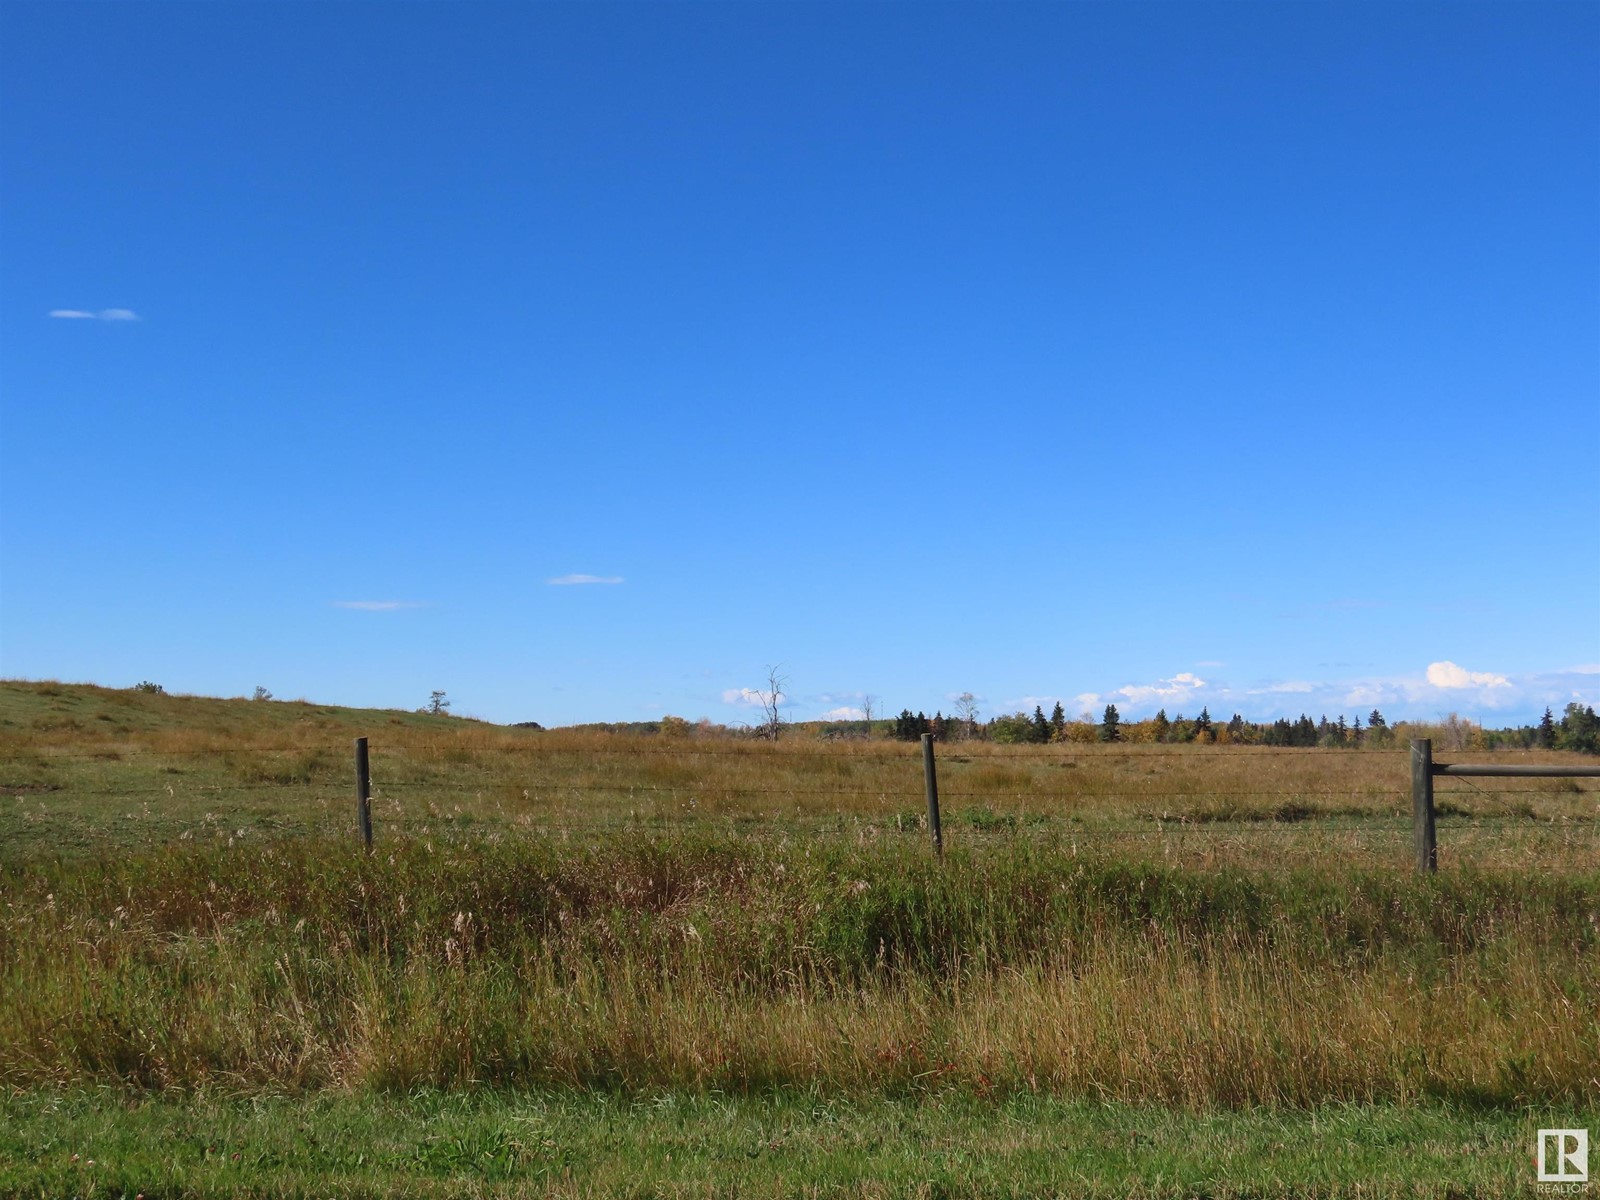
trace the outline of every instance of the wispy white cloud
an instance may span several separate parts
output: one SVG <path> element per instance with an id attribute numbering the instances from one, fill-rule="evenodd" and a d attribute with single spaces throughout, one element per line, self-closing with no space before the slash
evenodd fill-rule
<path id="1" fill-rule="evenodd" d="M 427 607 L 429 602 L 394 600 L 352 600 L 350 601 L 333 601 L 334 607 L 351 610 L 371 612 L 384 612 Z"/>
<path id="2" fill-rule="evenodd" d="M 1301 694 L 1307 694 L 1316 690 L 1317 685 L 1308 681 L 1297 680 L 1280 682 L 1266 685 L 1258 688 L 1247 689 L 1246 695 Z"/>
<path id="3" fill-rule="evenodd" d="M 563 576 L 547 579 L 546 584 L 550 586 L 605 585 L 618 585 L 624 582 L 623 577 L 613 576 L 599 576 L 588 574 L 569 574 Z"/>
<path id="4" fill-rule="evenodd" d="M 1408 675 L 1269 680 L 1239 689 L 1186 672 L 1152 682 L 1077 694 L 1073 708 L 1095 712 L 1108 703 L 1116 704 L 1125 717 L 1143 718 L 1163 706 L 1168 712 L 1197 710 L 1204 704 L 1215 714 L 1237 710 L 1251 720 L 1269 720 L 1302 712 L 1313 714 L 1364 713 L 1377 707 L 1392 719 L 1434 719 L 1449 711 L 1481 717 L 1520 716 L 1549 706 L 1558 710 L 1573 699 L 1586 704 L 1600 702 L 1600 672 L 1588 664 L 1544 674 L 1470 669 L 1443 659 Z"/>
<path id="5" fill-rule="evenodd" d="M 771 692 L 745 687 L 747 688 L 728 689 L 722 692 L 723 703 L 739 707 L 764 708 L 768 702 Z M 786 704 L 788 699 L 785 693 L 780 691 L 776 693 L 779 706 Z"/>
<path id="6" fill-rule="evenodd" d="M 1209 668 L 1220 668 L 1226 666 L 1225 662 L 1217 660 L 1206 660 L 1195 663 L 1196 667 L 1204 669 Z"/>
<path id="7" fill-rule="evenodd" d="M 1036 707 L 1042 708 L 1046 713 L 1051 712 L 1057 703 L 1063 703 L 1063 698 L 1055 695 L 1027 695 L 1006 702 L 1005 708 L 1010 712 L 1022 711 L 1029 712 Z"/>
<path id="8" fill-rule="evenodd" d="M 61 309 L 51 310 L 49 314 L 50 318 L 76 320 L 98 320 L 118 322 L 139 321 L 139 317 L 133 310 L 124 308 L 108 308 L 96 311 L 71 309 Z"/>

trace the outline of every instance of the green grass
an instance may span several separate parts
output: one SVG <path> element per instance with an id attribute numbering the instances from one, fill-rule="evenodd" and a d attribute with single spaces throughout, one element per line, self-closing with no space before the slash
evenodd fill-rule
<path id="1" fill-rule="evenodd" d="M 1499 1197 L 1529 1191 L 1536 1128 L 1580 1123 L 1572 1110 L 1485 1111 L 1447 1107 L 1330 1106 L 1310 1111 L 1187 1112 L 1159 1107 L 1070 1102 L 1029 1094 L 994 1103 L 956 1092 L 907 1099 L 826 1097 L 797 1091 L 751 1096 L 480 1091 L 379 1096 L 126 1098 L 108 1092 L 26 1093 L 0 1100 L 0 1192 L 11 1195 L 278 1197 L 588 1196 L 1121 1197 Z"/>

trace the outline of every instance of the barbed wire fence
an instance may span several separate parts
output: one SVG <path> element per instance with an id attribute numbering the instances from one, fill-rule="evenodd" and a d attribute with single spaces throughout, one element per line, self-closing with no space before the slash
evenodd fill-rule
<path id="1" fill-rule="evenodd" d="M 347 747 L 337 744 L 231 745 L 221 740 L 175 747 L 152 745 L 33 751 L 31 761 L 85 777 L 30 785 L 0 780 L 0 795 L 150 801 L 160 798 L 259 805 L 279 797 L 336 811 L 356 794 L 357 805 L 345 810 L 370 847 L 373 803 L 422 802 L 435 812 L 519 796 L 527 801 L 674 805 L 692 822 L 697 803 L 797 801 L 808 818 L 867 814 L 905 829 L 909 809 L 917 828 L 933 831 L 935 850 L 942 849 L 940 798 L 961 808 L 951 814 L 967 833 L 1025 832 L 1032 822 L 1083 806 L 1134 806 L 1118 815 L 1129 829 L 1150 829 L 1163 836 L 1304 837 L 1308 828 L 1356 822 L 1389 835 L 1415 822 L 1416 782 L 1404 787 L 1409 751 L 1296 747 L 1183 747 L 1066 744 L 1045 747 L 941 744 L 936 784 L 932 757 L 914 744 L 841 747 L 754 742 L 712 747 L 664 739 L 659 746 L 587 744 L 580 747 L 542 745 L 536 737 L 524 743 L 464 748 L 447 743 L 374 748 L 365 770 L 351 764 Z M 1335 787 L 1311 773 L 1305 784 L 1208 786 L 1193 780 L 1169 783 L 1158 774 L 1131 784 L 1058 785 L 1040 772 L 1095 766 L 1105 771 L 1176 760 L 1210 770 L 1219 759 L 1242 763 L 1361 764 L 1367 778 Z M 1533 815 L 1528 799 L 1551 794 L 1536 778 L 1490 788 L 1463 777 L 1431 809 L 1437 816 L 1524 821 Z M 200 760 L 265 776 L 258 779 L 196 779 L 175 764 Z M 671 763 L 669 780 L 641 778 L 636 768 L 597 780 L 615 762 L 652 763 Z M 766 781 L 720 778 L 710 761 L 737 759 L 769 776 Z M 878 768 L 873 780 L 818 783 L 823 763 L 831 771 Z M 1565 792 L 1600 796 L 1600 786 L 1571 780 L 1586 773 L 1568 768 Z M 1499 762 L 1530 757 L 1526 751 L 1480 751 L 1473 756 Z M 1565 823 L 1600 825 L 1600 808 L 1565 815 Z M 1453 796 L 1469 795 L 1479 808 L 1471 812 Z M 996 769 L 1013 773 L 1007 780 L 991 778 Z M 135 778 L 104 778 L 119 769 Z M 450 778 L 428 777 L 442 767 Z"/>

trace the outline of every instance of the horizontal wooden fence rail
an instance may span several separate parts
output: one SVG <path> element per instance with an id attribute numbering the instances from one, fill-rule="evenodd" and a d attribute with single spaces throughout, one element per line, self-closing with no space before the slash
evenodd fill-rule
<path id="1" fill-rule="evenodd" d="M 1454 763 L 1446 764 L 1433 762 L 1431 739 L 1415 739 L 1410 742 L 1411 752 L 1414 831 L 1418 872 L 1437 872 L 1437 848 L 1433 780 L 1438 776 L 1473 777 L 1547 777 L 1551 778 L 1600 777 L 1600 766 L 1528 765 L 1503 765 Z"/>

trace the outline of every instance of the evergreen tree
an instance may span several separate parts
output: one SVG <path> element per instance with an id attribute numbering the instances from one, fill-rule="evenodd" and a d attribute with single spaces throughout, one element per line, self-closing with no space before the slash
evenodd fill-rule
<path id="1" fill-rule="evenodd" d="M 1030 740 L 1036 743 L 1043 743 L 1048 742 L 1051 730 L 1049 721 L 1043 713 L 1042 706 L 1036 705 L 1032 720 L 1032 734 Z"/>
<path id="2" fill-rule="evenodd" d="M 1229 721 L 1226 728 L 1231 740 L 1237 742 L 1245 740 L 1245 723 L 1241 715 L 1236 712 Z"/>
<path id="3" fill-rule="evenodd" d="M 893 735 L 894 739 L 906 741 L 918 741 L 924 732 L 930 732 L 929 722 L 923 713 L 912 714 L 909 709 L 903 709 L 895 721 Z"/>
<path id="4" fill-rule="evenodd" d="M 1376 708 L 1369 714 L 1367 741 L 1375 747 L 1383 747 L 1389 745 L 1392 739 L 1392 732 L 1382 714 Z"/>
<path id="5" fill-rule="evenodd" d="M 1552 711 L 1547 705 L 1536 732 L 1536 742 L 1539 747 L 1545 749 L 1554 748 L 1556 741 L 1556 728 Z"/>
<path id="6" fill-rule="evenodd" d="M 1212 721 L 1209 715 L 1208 707 L 1203 706 L 1202 712 L 1194 724 L 1194 733 L 1196 740 L 1209 741 L 1213 740 L 1214 734 Z"/>
<path id="7" fill-rule="evenodd" d="M 1122 735 L 1120 729 L 1120 717 L 1115 704 L 1108 704 L 1105 708 L 1099 735 L 1099 739 L 1104 742 L 1117 742 L 1122 740 Z"/>
<path id="8" fill-rule="evenodd" d="M 1171 723 L 1163 708 L 1158 712 L 1153 720 L 1155 738 L 1156 742 L 1165 742 L 1169 740 L 1171 733 Z"/>
<path id="9" fill-rule="evenodd" d="M 1364 732 L 1360 716 L 1356 715 L 1352 720 L 1350 734 L 1352 744 L 1357 747 L 1362 745 L 1364 738 Z"/>
<path id="10" fill-rule="evenodd" d="M 1053 709 L 1050 719 L 1050 724 L 1052 736 L 1055 740 L 1061 740 L 1064 736 L 1066 720 L 1063 704 L 1058 700 Z"/>

